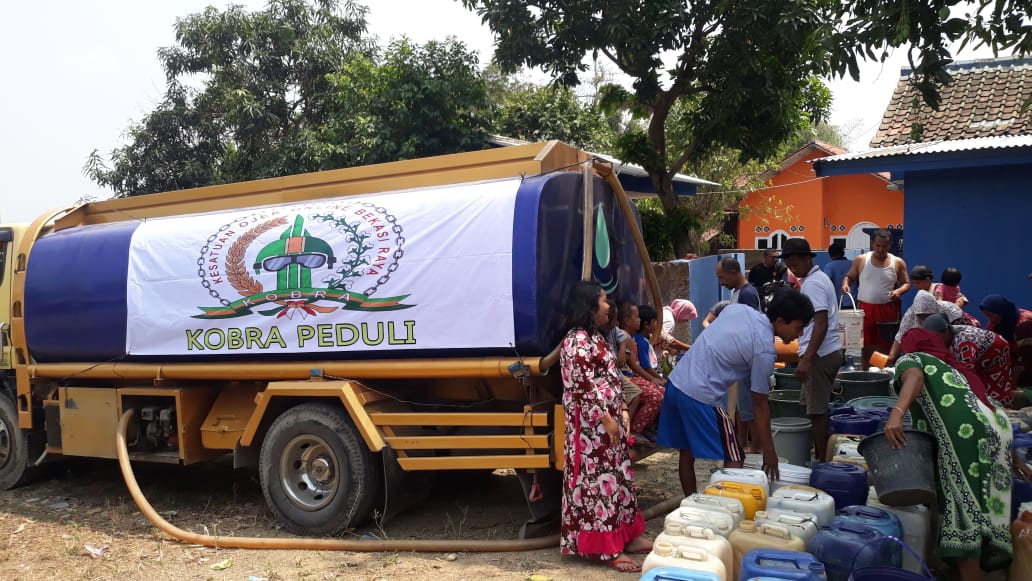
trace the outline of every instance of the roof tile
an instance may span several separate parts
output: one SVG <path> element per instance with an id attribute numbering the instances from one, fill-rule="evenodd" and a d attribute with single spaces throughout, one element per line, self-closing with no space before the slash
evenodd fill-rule
<path id="1" fill-rule="evenodd" d="M 939 89 L 942 99 L 939 111 L 935 111 L 923 103 L 911 83 L 911 69 L 905 67 L 884 114 L 878 130 L 870 144 L 871 148 L 901 145 L 915 142 L 911 137 L 911 128 L 915 123 L 921 126 L 920 136 L 916 141 L 921 142 L 995 136 L 1032 134 L 1032 109 L 1022 109 L 1026 101 L 1032 99 L 1032 59 L 1004 58 L 956 62 L 946 68 L 953 77 L 952 83 Z"/>

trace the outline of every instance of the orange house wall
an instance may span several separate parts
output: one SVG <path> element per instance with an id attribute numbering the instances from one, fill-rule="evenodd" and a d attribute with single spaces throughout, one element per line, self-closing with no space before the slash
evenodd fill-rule
<path id="1" fill-rule="evenodd" d="M 808 156 L 782 171 L 767 183 L 771 188 L 749 193 L 740 204 L 738 239 L 740 248 L 756 248 L 756 238 L 782 229 L 789 237 L 804 236 L 814 248 L 826 249 L 832 236 L 845 236 L 856 223 L 868 221 L 882 226 L 902 224 L 903 210 L 903 193 L 899 191 L 887 191 L 885 181 L 871 174 L 836 176 L 816 180 L 811 160 L 823 157 L 813 150 Z M 844 231 L 831 231 L 831 225 L 844 226 Z"/>

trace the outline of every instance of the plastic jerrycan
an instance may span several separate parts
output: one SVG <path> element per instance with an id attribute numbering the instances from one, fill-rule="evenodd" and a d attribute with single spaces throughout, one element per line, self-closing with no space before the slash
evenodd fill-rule
<path id="1" fill-rule="evenodd" d="M 660 566 L 652 569 L 642 574 L 639 581 L 721 581 L 721 578 L 714 574 L 701 571 L 695 571 L 687 569 L 664 566 Z"/>
<path id="2" fill-rule="evenodd" d="M 1013 560 L 1009 572 L 1009 579 L 1014 580 L 1032 579 L 1032 511 L 1022 511 L 1017 520 L 1013 522 L 1010 529 L 1013 543 Z"/>
<path id="3" fill-rule="evenodd" d="M 831 523 L 835 515 L 835 499 L 825 492 L 811 487 L 804 487 L 786 486 L 777 490 L 768 501 L 767 506 L 768 513 L 774 509 L 783 509 L 816 514 L 819 526 L 826 526 Z"/>
<path id="4" fill-rule="evenodd" d="M 827 579 L 824 565 L 809 553 L 774 549 L 755 549 L 744 555 L 738 579 L 742 581 L 761 579 L 775 579 L 787 581 L 823 581 Z"/>
<path id="5" fill-rule="evenodd" d="M 772 514 L 765 511 L 757 511 L 754 519 L 758 528 L 761 524 L 772 524 L 785 527 L 792 534 L 805 542 L 815 536 L 818 530 L 818 525 L 815 515 L 808 515 L 790 514 L 786 512 L 776 512 Z"/>
<path id="6" fill-rule="evenodd" d="M 743 468 L 721 468 L 712 473 L 708 484 L 713 485 L 723 482 L 733 482 L 758 485 L 763 488 L 765 494 L 769 496 L 770 492 L 770 481 L 766 474 L 762 469 Z"/>
<path id="7" fill-rule="evenodd" d="M 726 571 L 730 574 L 733 563 L 733 550 L 727 538 L 716 533 L 711 529 L 691 525 L 685 526 L 675 522 L 666 527 L 663 532 L 656 536 L 654 543 L 666 542 L 676 547 L 687 546 L 702 549 L 716 557 L 725 565 Z"/>
<path id="8" fill-rule="evenodd" d="M 728 481 L 715 483 L 707 487 L 703 492 L 707 494 L 724 497 L 736 498 L 742 502 L 745 518 L 751 520 L 757 510 L 763 510 L 766 505 L 767 495 L 762 485 Z"/>
<path id="9" fill-rule="evenodd" d="M 728 513 L 715 510 L 708 510 L 692 506 L 676 508 L 664 518 L 664 529 L 672 523 L 680 523 L 682 527 L 695 526 L 709 529 L 719 535 L 726 537 L 735 529 L 733 525 L 733 517 Z"/>
<path id="10" fill-rule="evenodd" d="M 737 574 L 741 569 L 744 555 L 755 549 L 775 549 L 793 551 L 805 551 L 805 541 L 791 534 L 787 528 L 778 525 L 768 524 L 756 525 L 755 521 L 745 520 L 728 538 L 732 546 L 734 555 L 734 570 Z"/>
<path id="11" fill-rule="evenodd" d="M 743 503 L 738 498 L 724 497 L 700 493 L 695 493 L 682 500 L 680 506 L 683 507 L 693 507 L 710 510 L 720 510 L 729 513 L 733 519 L 733 528 L 737 528 L 740 522 L 745 519 Z"/>
<path id="12" fill-rule="evenodd" d="M 875 489 L 870 487 L 867 505 L 885 510 L 896 515 L 899 519 L 903 529 L 903 541 L 912 549 L 920 555 L 921 559 L 927 560 L 928 544 L 931 528 L 931 517 L 928 507 L 922 505 L 895 507 L 884 505 L 879 502 Z M 911 572 L 919 574 L 924 573 L 921 563 L 908 551 L 903 551 L 903 568 Z"/>
<path id="13" fill-rule="evenodd" d="M 687 546 L 677 547 L 665 542 L 655 542 L 652 550 L 645 558 L 642 565 L 642 574 L 658 567 L 670 567 L 710 573 L 722 580 L 730 581 L 724 564 L 721 560 L 702 549 Z"/>

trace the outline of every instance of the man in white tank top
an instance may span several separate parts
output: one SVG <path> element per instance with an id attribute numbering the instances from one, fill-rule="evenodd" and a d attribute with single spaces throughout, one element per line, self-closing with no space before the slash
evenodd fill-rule
<path id="1" fill-rule="evenodd" d="M 857 299 L 860 307 L 864 312 L 864 346 L 862 352 L 863 366 L 866 370 L 870 356 L 876 349 L 888 354 L 891 347 L 891 341 L 887 342 L 881 338 L 877 323 L 899 321 L 901 317 L 901 307 L 900 298 L 910 287 L 906 264 L 902 259 L 888 252 L 891 245 L 891 233 L 881 228 L 874 233 L 870 252 L 856 257 L 842 283 L 842 293 L 848 293 L 850 284 L 854 281 L 858 282 Z"/>

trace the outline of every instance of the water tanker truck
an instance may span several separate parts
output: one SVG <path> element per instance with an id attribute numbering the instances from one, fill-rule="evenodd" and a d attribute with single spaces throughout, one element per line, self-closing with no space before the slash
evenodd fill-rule
<path id="1" fill-rule="evenodd" d="M 390 515 L 418 497 L 432 471 L 515 469 L 529 499 L 530 517 L 522 534 L 531 537 L 549 530 L 557 513 L 563 439 L 562 386 L 556 366 L 564 299 L 577 281 L 593 277 L 615 298 L 658 304 L 658 289 L 642 242 L 636 214 L 610 168 L 559 142 L 537 144 L 96 202 L 44 215 L 30 224 L 0 226 L 0 338 L 0 488 L 22 485 L 48 463 L 65 457 L 116 458 L 120 420 L 130 460 L 184 465 L 229 458 L 235 467 L 256 467 L 268 506 L 287 529 L 302 535 L 331 535 L 363 522 L 374 510 Z"/>

